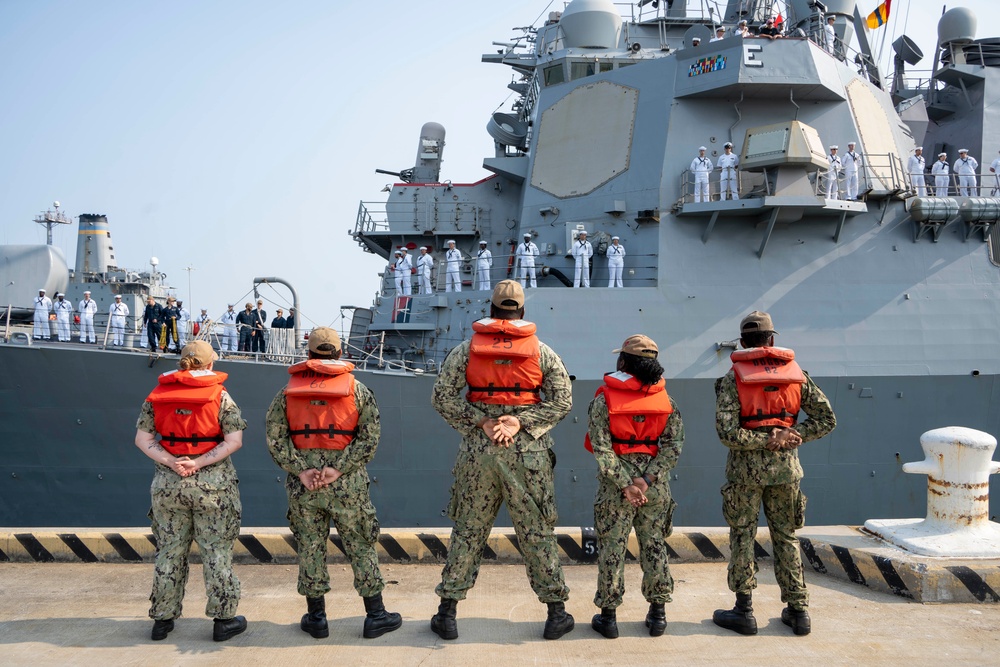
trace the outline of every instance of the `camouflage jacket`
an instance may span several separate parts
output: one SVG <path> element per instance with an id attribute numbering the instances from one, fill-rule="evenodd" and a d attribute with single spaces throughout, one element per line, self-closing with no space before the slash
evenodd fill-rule
<path id="1" fill-rule="evenodd" d="M 286 398 L 283 389 L 277 393 L 266 414 L 266 435 L 267 445 L 272 458 L 278 466 L 295 476 L 308 469 L 320 469 L 328 466 L 340 471 L 344 477 L 363 469 L 374 457 L 381 433 L 380 418 L 377 402 L 372 391 L 359 381 L 355 380 L 354 398 L 359 414 L 356 436 L 344 450 L 321 449 L 296 449 L 289 434 L 289 426 L 286 411 Z"/>
<path id="2" fill-rule="evenodd" d="M 484 418 L 494 418 L 507 414 L 518 417 L 521 427 L 511 446 L 517 452 L 543 451 L 552 447 L 553 442 L 549 432 L 572 410 L 572 391 L 571 382 L 560 357 L 544 343 L 540 343 L 540 365 L 543 376 L 541 402 L 533 405 L 499 405 L 469 402 L 465 396 L 467 367 L 469 359 L 470 341 L 465 341 L 451 351 L 443 363 L 432 393 L 432 405 L 448 424 L 462 435 L 461 450 L 466 451 L 485 451 L 495 446 L 477 423 Z"/>
<path id="3" fill-rule="evenodd" d="M 658 479 L 665 479 L 669 472 L 676 464 L 682 449 L 685 435 L 681 415 L 673 398 L 669 398 L 673 410 L 659 438 L 659 451 L 656 457 L 646 454 L 627 454 L 619 456 L 614 452 L 611 440 L 609 415 L 604 394 L 598 394 L 591 402 L 588 409 L 589 422 L 588 427 L 591 445 L 598 465 L 598 477 L 606 480 L 617 488 L 622 489 L 631 484 L 633 479 L 648 474 Z"/>
<path id="4" fill-rule="evenodd" d="M 726 375 L 716 381 L 716 427 L 719 438 L 729 449 L 726 471 L 727 481 L 760 486 L 787 484 L 800 480 L 804 475 L 796 449 L 771 452 L 765 448 L 772 427 L 742 428 L 739 421 L 740 407 L 734 371 L 730 370 Z M 807 416 L 806 420 L 793 426 L 801 436 L 804 443 L 818 439 L 830 433 L 836 427 L 836 419 L 828 399 L 806 373 L 806 382 L 801 385 L 801 409 Z"/>

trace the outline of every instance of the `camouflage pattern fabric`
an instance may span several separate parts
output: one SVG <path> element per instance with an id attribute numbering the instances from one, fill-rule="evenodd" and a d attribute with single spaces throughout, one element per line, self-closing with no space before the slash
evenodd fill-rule
<path id="1" fill-rule="evenodd" d="M 432 404 L 445 420 L 463 436 L 453 472 L 455 479 L 451 492 L 449 515 L 454 522 L 447 559 L 436 594 L 441 598 L 463 600 L 478 576 L 483 550 L 501 504 L 505 502 L 512 519 L 533 591 L 543 603 L 566 601 L 569 593 L 558 557 L 558 548 L 553 529 L 557 520 L 554 490 L 552 439 L 548 432 L 572 409 L 572 391 L 569 377 L 560 358 L 544 343 L 540 345 L 540 364 L 543 376 L 541 404 L 512 406 L 471 403 L 465 399 L 466 373 L 469 357 L 469 340 L 452 350 L 443 364 L 432 393 Z M 476 424 L 483 418 L 494 418 L 510 413 L 520 420 L 521 428 L 509 448 L 495 445 Z"/>
<path id="2" fill-rule="evenodd" d="M 730 528 L 731 555 L 728 573 L 728 585 L 734 593 L 748 593 L 755 588 L 757 567 L 753 552 L 761 504 L 769 526 L 775 557 L 775 575 L 780 588 L 782 601 L 797 609 L 805 608 L 809 602 L 802 571 L 801 557 L 794 531 L 804 526 L 805 498 L 798 487 L 803 474 L 796 449 L 773 452 L 765 449 L 771 427 L 743 428 L 738 424 L 740 407 L 734 372 L 730 371 L 716 382 L 716 425 L 719 438 L 729 449 L 726 471 L 727 483 L 722 490 L 724 516 Z M 806 373 L 806 381 L 801 387 L 801 409 L 808 418 L 794 426 L 805 443 L 823 437 L 836 427 L 836 419 L 828 399 Z"/>
<path id="3" fill-rule="evenodd" d="M 165 466 L 157 464 L 151 488 L 152 507 L 148 515 L 151 520 L 151 529 L 157 544 L 149 617 L 155 620 L 179 618 L 189 571 L 188 557 L 192 542 L 197 542 L 204 567 L 204 576 L 207 596 L 206 615 L 213 618 L 231 618 L 235 616 L 240 598 L 240 583 L 232 567 L 232 554 L 234 543 L 239 534 L 242 507 L 239 494 L 237 473 L 230 457 L 200 470 L 190 477 L 181 477 Z M 239 409 L 228 393 L 223 392 L 219 415 L 219 421 L 224 434 L 245 430 L 246 426 Z M 153 405 L 147 401 L 142 407 L 136 429 L 155 434 Z"/>
<path id="4" fill-rule="evenodd" d="M 326 559 L 331 520 L 341 539 L 354 574 L 354 587 L 362 597 L 372 597 L 381 592 L 385 585 L 379 567 L 376 549 L 380 528 L 369 492 L 369 477 L 365 466 L 374 457 L 380 436 L 380 416 L 375 396 L 364 384 L 355 380 L 355 403 L 359 411 L 358 434 L 344 450 L 309 449 L 296 450 L 290 436 L 284 390 L 277 393 L 266 414 L 266 435 L 268 448 L 274 462 L 288 472 L 285 485 L 289 502 L 288 521 L 296 541 L 299 560 L 298 593 L 308 597 L 320 597 L 331 590 Z M 342 476 L 325 488 L 310 492 L 301 482 L 298 476 L 302 471 L 330 467 L 342 472 Z"/>
<path id="5" fill-rule="evenodd" d="M 613 449 L 610 437 L 609 416 L 605 396 L 597 395 L 588 408 L 590 439 L 598 465 L 598 488 L 594 508 L 594 524 L 598 542 L 598 582 L 594 602 L 597 607 L 614 609 L 622 604 L 624 593 L 624 569 L 629 535 L 634 527 L 640 547 L 640 563 L 643 574 L 641 590 L 644 597 L 649 603 L 667 603 L 671 601 L 674 583 L 669 568 L 666 538 L 672 533 L 672 518 L 676 503 L 672 498 L 669 486 L 669 471 L 675 466 L 683 446 L 684 430 L 682 419 L 676 404 L 671 397 L 672 413 L 660 437 L 658 455 L 634 454 L 617 455 Z M 622 490 L 645 473 L 656 479 L 646 492 L 648 502 L 640 508 L 633 507 L 622 495 Z"/>

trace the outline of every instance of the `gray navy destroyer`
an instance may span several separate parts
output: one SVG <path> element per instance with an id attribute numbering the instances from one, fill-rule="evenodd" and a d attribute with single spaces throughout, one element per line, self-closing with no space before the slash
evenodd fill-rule
<path id="1" fill-rule="evenodd" d="M 870 518 L 924 515 L 925 482 L 900 470 L 919 453 L 919 434 L 947 424 L 1000 433 L 1000 242 L 992 231 L 1000 213 L 997 179 L 986 166 L 1000 147 L 1000 38 L 976 39 L 976 18 L 965 8 L 943 14 L 933 54 L 927 57 L 904 35 L 895 41 L 895 72 L 885 77 L 875 65 L 864 16 L 853 0 L 791 0 L 782 39 L 743 37 L 734 31 L 741 18 L 759 26 L 774 3 L 732 0 L 719 11 L 701 13 L 684 3 L 644 0 L 625 7 L 606 0 L 574 0 L 539 26 L 523 28 L 482 60 L 512 68 L 513 106 L 483 118 L 496 150 L 482 164 L 492 175 L 473 184 L 440 179 L 446 129 L 433 122 L 421 127 L 415 165 L 397 172 L 385 202 L 362 202 L 351 234 L 363 250 L 390 261 L 396 249 L 429 247 L 435 263 L 430 294 L 397 295 L 389 270 L 373 306 L 354 309 L 348 347 L 362 379 L 379 397 L 383 436 L 370 470 L 373 498 L 384 526 L 447 526 L 446 508 L 458 438 L 429 405 L 438 365 L 488 311 L 489 295 L 472 281 L 481 240 L 492 253 L 491 282 L 520 275 L 515 249 L 527 233 L 537 248 L 537 288 L 527 288 L 526 316 L 563 359 L 574 380 L 574 411 L 554 430 L 560 525 L 590 525 L 597 465 L 583 447 L 588 402 L 615 360 L 610 351 L 629 335 L 642 331 L 658 340 L 668 388 L 685 416 L 687 442 L 672 481 L 679 525 L 723 525 L 719 495 L 726 452 L 714 432 L 714 381 L 728 370 L 740 319 L 753 309 L 768 310 L 779 327 L 778 343 L 791 348 L 834 404 L 839 426 L 833 434 L 800 450 L 812 524 L 858 524 Z M 150 465 L 132 446 L 139 404 L 172 360 L 122 348 L 9 341 L 0 348 L 0 526 L 131 526 L 145 523 Z M 106 217 L 80 216 L 81 245 L 72 274 L 56 250 L 21 246 L 3 248 L 4 291 L 15 272 L 28 293 L 3 292 L 4 302 L 25 310 L 38 284 L 68 292 L 71 300 L 91 288 L 104 314 L 114 292 L 129 295 L 134 316 L 146 294 L 165 295 L 157 272 L 127 272 L 115 267 Z M 250 425 L 237 458 L 246 526 L 285 525 L 283 476 L 266 454 L 263 413 L 287 377 L 285 359 L 255 360 L 235 356 L 218 363 Z M 973 190 L 959 190 L 953 174 L 944 189 L 920 190 L 907 166 L 915 146 L 923 146 L 928 168 L 941 151 L 952 165 L 964 147 L 984 163 Z M 720 198 L 719 171 L 712 172 L 708 201 L 696 201 L 690 163 L 702 145 L 714 163 L 730 141 L 739 157 L 739 199 Z M 842 177 L 830 167 L 828 146 L 851 142 L 862 156 L 857 200 L 826 197 L 826 184 Z M 583 230 L 595 248 L 589 289 L 573 289 L 570 246 Z M 461 292 L 445 292 L 444 252 L 450 239 L 463 254 Z M 608 288 L 607 248 L 615 235 L 627 250 L 622 288 Z M 832 15 L 835 40 L 823 30 Z M 710 42 L 721 23 L 725 37 Z"/>

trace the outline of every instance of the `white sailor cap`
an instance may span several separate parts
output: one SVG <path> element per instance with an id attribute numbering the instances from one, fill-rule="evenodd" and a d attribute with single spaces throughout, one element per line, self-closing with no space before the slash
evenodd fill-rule
<path id="1" fill-rule="evenodd" d="M 700 37 L 693 37 L 691 41 L 692 41 L 692 44 L 699 43 L 700 43 L 701 39 Z"/>
<path id="2" fill-rule="evenodd" d="M 854 141 L 849 141 L 847 145 L 850 146 L 855 146 L 856 144 L 856 142 Z"/>
<path id="3" fill-rule="evenodd" d="M 828 147 L 832 150 L 838 150 L 840 146 L 836 145 L 831 145 Z"/>
<path id="4" fill-rule="evenodd" d="M 724 145 L 724 148 L 732 148 L 733 146 L 734 145 L 730 142 L 726 142 Z"/>
<path id="5" fill-rule="evenodd" d="M 747 25 L 747 23 L 748 23 L 746 19 L 743 19 L 739 21 L 738 25 Z"/>
<path id="6" fill-rule="evenodd" d="M 235 304 L 233 303 L 227 303 L 227 306 L 230 307 L 234 307 Z"/>
<path id="7" fill-rule="evenodd" d="M 88 291 L 84 291 L 84 295 L 88 295 L 91 294 L 91 291 L 87 290 Z"/>
<path id="8" fill-rule="evenodd" d="M 589 234 L 588 233 L 586 230 L 579 230 L 578 232 L 578 236 L 581 235 L 585 236 Z"/>
<path id="9" fill-rule="evenodd" d="M 716 33 L 721 32 L 725 32 L 725 28 L 722 26 L 718 26 L 716 29 Z"/>
<path id="10" fill-rule="evenodd" d="M 399 250 L 397 250 L 393 253 L 396 255 L 400 255 L 403 253 Z"/>
<path id="11" fill-rule="evenodd" d="M 57 292 L 55 296 L 58 298 L 59 297 L 64 297 L 64 294 L 62 293 Z"/>
<path id="12" fill-rule="evenodd" d="M 620 237 L 618 236 L 612 236 L 611 240 L 613 241 L 616 240 L 620 240 Z"/>
<path id="13" fill-rule="evenodd" d="M 969 152 L 968 149 L 962 148 L 960 148 L 958 152 L 961 153 L 967 153 Z"/>
<path id="14" fill-rule="evenodd" d="M 918 146 L 914 148 L 914 152 L 918 151 L 922 151 L 922 146 Z"/>
<path id="15" fill-rule="evenodd" d="M 47 291 L 43 288 L 39 288 L 39 292 L 45 293 Z"/>
<path id="16" fill-rule="evenodd" d="M 947 157 L 947 153 L 946 152 L 942 152 L 938 154 L 938 157 Z"/>
<path id="17" fill-rule="evenodd" d="M 531 238 L 531 234 L 529 233 L 524 233 L 523 237 L 526 238 Z"/>
<path id="18" fill-rule="evenodd" d="M 428 252 L 430 251 L 430 247 L 428 246 L 423 246 L 420 248 L 422 251 L 426 251 Z"/>
<path id="19" fill-rule="evenodd" d="M 700 151 L 705 151 L 707 150 L 705 146 L 701 146 L 697 149 Z"/>
<path id="20" fill-rule="evenodd" d="M 450 239 L 446 241 L 446 244 L 454 244 L 457 242 L 453 239 Z"/>
<path id="21" fill-rule="evenodd" d="M 116 299 L 121 299 L 123 295 L 117 294 L 113 297 Z"/>
<path id="22" fill-rule="evenodd" d="M 486 245 L 489 243 L 485 240 L 480 240 L 479 243 L 479 245 Z"/>

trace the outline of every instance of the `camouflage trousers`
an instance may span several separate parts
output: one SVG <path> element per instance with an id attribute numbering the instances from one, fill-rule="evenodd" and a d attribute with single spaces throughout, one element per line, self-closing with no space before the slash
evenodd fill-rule
<path id="1" fill-rule="evenodd" d="M 646 491 L 647 504 L 639 508 L 633 507 L 623 496 L 620 489 L 601 479 L 594 507 L 594 522 L 598 545 L 598 582 L 594 602 L 597 607 L 614 609 L 622 604 L 625 589 L 624 570 L 629 536 L 634 526 L 639 544 L 641 569 L 643 573 L 641 590 L 644 597 L 649 603 L 667 603 L 671 601 L 674 584 L 669 568 L 666 538 L 672 533 L 672 517 L 676 504 L 673 500 L 666 480 L 658 481 Z"/>
<path id="2" fill-rule="evenodd" d="M 151 527 L 157 546 L 149 617 L 155 620 L 166 620 L 181 617 L 183 599 L 189 572 L 188 556 L 193 541 L 197 543 L 202 561 L 207 598 L 205 614 L 209 617 L 227 619 L 235 616 L 240 598 L 240 583 L 232 567 L 233 545 L 239 534 L 242 507 L 237 486 L 210 490 L 191 483 L 158 488 L 154 480 L 150 513 Z"/>
<path id="3" fill-rule="evenodd" d="M 484 548 L 502 503 L 506 502 L 517 536 L 533 591 L 543 603 L 564 601 L 568 599 L 568 591 L 559 559 L 557 541 L 553 529 L 557 520 L 554 492 L 553 460 L 549 450 L 519 453 L 511 449 L 495 447 L 485 452 L 460 451 L 453 472 L 455 479 L 451 492 L 449 515 L 454 522 L 446 563 L 442 573 L 442 581 L 436 588 L 437 596 L 446 599 L 462 600 L 474 585 L 479 573 Z"/>
<path id="4" fill-rule="evenodd" d="M 320 597 L 331 590 L 327 559 L 327 547 L 332 522 L 336 528 L 353 571 L 355 588 L 362 597 L 372 597 L 381 593 L 385 586 L 379 567 L 376 549 L 380 528 L 375 509 L 370 499 L 367 475 L 363 469 L 340 478 L 330 486 L 316 491 L 307 491 L 296 475 L 289 475 L 286 484 L 289 500 L 288 518 L 291 531 L 296 541 L 299 562 L 298 593 L 307 597 Z"/>
<path id="5" fill-rule="evenodd" d="M 760 508 L 762 504 L 773 544 L 775 576 L 781 592 L 781 601 L 798 610 L 808 606 L 808 594 L 805 584 L 799 546 L 794 531 L 804 526 L 806 497 L 801 492 L 798 482 L 780 485 L 758 486 L 729 482 L 722 489 L 724 517 L 730 527 L 730 540 L 731 556 L 728 568 L 728 586 L 734 593 L 749 593 L 757 586 L 756 575 L 758 569 L 754 555 L 754 547 Z"/>

